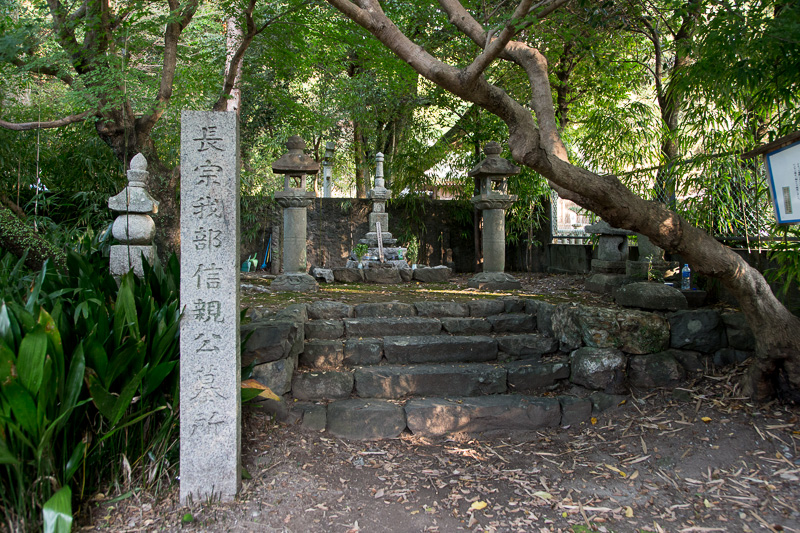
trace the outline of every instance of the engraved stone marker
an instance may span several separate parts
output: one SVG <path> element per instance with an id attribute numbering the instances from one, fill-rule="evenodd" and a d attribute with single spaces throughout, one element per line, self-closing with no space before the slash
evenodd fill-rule
<path id="1" fill-rule="evenodd" d="M 241 444 L 240 413 L 239 252 L 239 134 L 236 114 L 224 112 L 183 111 L 181 139 L 181 269 L 180 304 L 183 311 L 180 336 L 180 501 L 231 500 L 237 494 L 240 484 L 240 454 Z"/>

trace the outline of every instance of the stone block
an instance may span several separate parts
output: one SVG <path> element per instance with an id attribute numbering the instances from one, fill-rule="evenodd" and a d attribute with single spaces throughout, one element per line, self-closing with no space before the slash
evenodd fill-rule
<path id="1" fill-rule="evenodd" d="M 705 353 L 712 353 L 728 345 L 724 325 L 718 312 L 713 310 L 690 310 L 688 311 L 679 311 L 673 314 L 669 318 L 671 333 L 670 346 L 674 348 L 697 351 Z"/>
<path id="2" fill-rule="evenodd" d="M 541 363 L 543 362 L 520 361 L 505 364 L 508 374 L 508 386 L 510 391 L 526 394 L 536 392 L 540 392 L 555 385 L 561 380 L 570 378 L 570 365 L 567 361 Z"/>
<path id="3" fill-rule="evenodd" d="M 448 283 L 452 273 L 451 269 L 445 266 L 438 266 L 434 267 L 419 267 L 413 271 L 413 279 L 420 282 L 427 283 Z"/>
<path id="4" fill-rule="evenodd" d="M 614 275 L 619 274 L 624 275 L 626 271 L 626 266 L 627 260 L 612 261 L 599 259 L 592 259 L 591 264 L 591 271 L 596 274 Z"/>
<path id="5" fill-rule="evenodd" d="M 721 319 L 725 325 L 727 342 L 728 346 L 737 350 L 750 351 L 755 351 L 755 337 L 743 313 L 739 312 L 728 312 L 721 314 Z"/>
<path id="6" fill-rule="evenodd" d="M 494 338 L 482 336 L 474 336 L 454 337 L 442 335 L 432 336 L 394 336 L 384 337 L 384 354 L 387 360 L 391 364 L 463 362 L 484 362 L 497 359 L 497 343 Z"/>
<path id="7" fill-rule="evenodd" d="M 305 431 L 316 432 L 325 431 L 327 423 L 327 407 L 324 405 L 302 402 L 295 403 L 295 409 L 301 412 L 301 429 Z"/>
<path id="8" fill-rule="evenodd" d="M 381 337 L 388 333 L 396 335 L 438 335 L 441 331 L 442 326 L 439 319 L 419 317 L 409 317 L 407 318 L 364 318 L 344 319 L 346 337 L 350 338 Z"/>
<path id="9" fill-rule="evenodd" d="M 333 400 L 349 398 L 354 386 L 354 377 L 352 372 L 346 371 L 324 371 L 322 372 L 306 372 L 296 373 L 292 381 L 292 395 L 295 399 L 302 400 Z"/>
<path id="10" fill-rule="evenodd" d="M 448 302 L 417 302 L 415 305 L 417 311 L 417 315 L 423 317 L 469 317 L 469 309 L 468 305 L 464 303 Z"/>
<path id="11" fill-rule="evenodd" d="M 349 339 L 345 341 L 344 348 L 344 364 L 349 366 L 376 365 L 380 363 L 383 357 L 383 338 L 368 338 L 366 339 Z"/>
<path id="12" fill-rule="evenodd" d="M 653 282 L 638 282 L 628 284 L 618 288 L 613 294 L 617 304 L 627 307 L 632 307 L 651 310 L 676 311 L 688 308 L 688 303 L 681 291 L 665 284 Z"/>
<path id="13" fill-rule="evenodd" d="M 504 313 L 511 314 L 526 313 L 526 304 L 527 300 L 522 298 L 512 297 L 504 298 L 501 300 L 504 304 Z"/>
<path id="14" fill-rule="evenodd" d="M 242 354 L 242 365 L 247 366 L 252 363 L 259 364 L 277 360 L 297 354 L 302 350 L 304 335 L 304 327 L 292 320 L 263 319 L 240 326 L 242 340 L 247 340 Z"/>
<path id="15" fill-rule="evenodd" d="M 627 236 L 619 235 L 608 235 L 604 234 L 599 236 L 597 249 L 598 259 L 602 261 L 611 262 L 619 262 L 628 260 L 628 240 Z"/>
<path id="16" fill-rule="evenodd" d="M 675 387 L 684 381 L 686 373 L 682 365 L 668 352 L 631 356 L 628 365 L 628 381 L 634 387 L 645 390 L 659 387 Z"/>
<path id="17" fill-rule="evenodd" d="M 311 268 L 311 274 L 317 281 L 327 283 L 334 283 L 335 280 L 332 269 L 316 267 Z"/>
<path id="18" fill-rule="evenodd" d="M 570 363 L 571 369 L 570 381 L 576 384 L 590 389 L 603 391 L 607 393 L 618 394 L 625 392 L 625 369 L 627 361 L 625 355 L 618 350 L 614 349 L 585 347 L 574 351 L 571 355 Z"/>
<path id="19" fill-rule="evenodd" d="M 440 319 L 444 331 L 453 335 L 486 335 L 491 333 L 492 328 L 491 323 L 481 318 L 462 318 L 444 317 Z"/>
<path id="20" fill-rule="evenodd" d="M 487 317 L 487 319 L 491 324 L 494 333 L 531 333 L 536 331 L 536 321 L 534 317 L 526 313 L 516 313 L 514 314 L 504 314 Z"/>
<path id="21" fill-rule="evenodd" d="M 308 317 L 313 320 L 322 319 L 339 319 L 353 317 L 354 315 L 353 306 L 339 302 L 321 300 L 308 304 Z"/>
<path id="22" fill-rule="evenodd" d="M 112 275 L 119 277 L 133 269 L 135 276 L 140 277 L 144 277 L 143 258 L 147 260 L 151 265 L 154 263 L 156 252 L 155 246 L 151 244 L 149 245 L 112 245 L 110 248 L 109 267 Z"/>
<path id="23" fill-rule="evenodd" d="M 403 283 L 407 283 L 412 281 L 413 276 L 413 272 L 408 266 L 406 262 L 406 268 L 398 268 L 398 272 Z"/>
<path id="24" fill-rule="evenodd" d="M 505 304 L 503 300 L 495 299 L 490 300 L 477 300 L 469 303 L 470 316 L 475 317 L 486 317 L 503 313 L 505 312 Z"/>
<path id="25" fill-rule="evenodd" d="M 509 291 L 521 289 L 521 282 L 508 273 L 487 271 L 479 273 L 472 277 L 468 282 L 468 287 L 486 291 Z"/>
<path id="26" fill-rule="evenodd" d="M 528 300 L 526 303 L 526 312 L 536 317 L 537 329 L 541 334 L 549 336 L 554 336 L 552 322 L 552 317 L 556 307 L 554 304 L 538 300 Z"/>
<path id="27" fill-rule="evenodd" d="M 589 399 L 591 401 L 593 413 L 599 413 L 604 412 L 619 406 L 628 399 L 628 396 L 620 394 L 610 394 L 600 391 L 596 391 L 590 394 Z"/>
<path id="28" fill-rule="evenodd" d="M 339 367 L 343 361 L 343 345 L 342 341 L 336 340 L 314 340 L 306 342 L 304 351 L 300 356 L 300 363 L 307 367 L 315 369 L 331 369 Z"/>
<path id="29" fill-rule="evenodd" d="M 669 346 L 670 334 L 669 323 L 667 319 L 658 314 L 627 310 L 617 311 L 616 319 L 619 329 L 619 348 L 626 353 L 639 354 L 646 354 L 666 350 Z"/>
<path id="30" fill-rule="evenodd" d="M 723 348 L 716 351 L 713 355 L 713 362 L 715 366 L 724 366 L 742 363 L 750 357 L 754 355 L 754 352 L 750 351 L 739 350 L 732 348 Z"/>
<path id="31" fill-rule="evenodd" d="M 602 294 L 611 294 L 618 288 L 632 281 L 623 274 L 605 273 L 593 273 L 585 282 L 585 288 L 590 291 Z"/>
<path id="32" fill-rule="evenodd" d="M 669 349 L 664 351 L 677 360 L 683 367 L 686 372 L 687 377 L 692 378 L 697 378 L 703 375 L 706 370 L 706 365 L 707 357 L 701 356 L 700 352 L 673 349 Z"/>
<path id="33" fill-rule="evenodd" d="M 340 267 L 334 267 L 332 269 L 335 281 L 341 283 L 362 283 L 364 280 L 363 269 Z"/>
<path id="34" fill-rule="evenodd" d="M 318 292 L 319 286 L 314 277 L 304 272 L 285 272 L 274 279 L 270 285 L 270 289 L 274 291 L 289 292 Z"/>
<path id="35" fill-rule="evenodd" d="M 554 337 L 559 340 L 561 351 L 572 351 L 582 346 L 583 342 L 578 321 L 578 306 L 571 304 L 558 304 L 551 315 L 551 325 Z"/>
<path id="36" fill-rule="evenodd" d="M 433 437 L 462 432 L 471 433 L 478 433 L 500 431 L 527 431 L 558 426 L 561 420 L 561 408 L 558 400 L 554 398 L 536 398 L 517 395 L 502 395 L 455 399 L 429 399 L 409 400 L 405 407 L 407 422 L 409 428 L 414 435 Z"/>
<path id="37" fill-rule="evenodd" d="M 510 335 L 497 337 L 498 347 L 499 351 L 518 358 L 539 358 L 543 355 L 555 352 L 559 347 L 559 342 L 554 338 L 539 334 L 528 334 L 526 335 Z"/>
<path id="38" fill-rule="evenodd" d="M 324 319 L 320 320 L 313 320 L 305 323 L 305 335 L 306 339 L 338 339 L 344 335 L 344 322 L 340 319 Z"/>
<path id="39" fill-rule="evenodd" d="M 156 230 L 154 221 L 148 214 L 124 214 L 117 217 L 112 226 L 112 234 L 114 238 L 126 245 L 150 245 L 155 235 Z M 148 259 L 151 263 L 153 259 Z"/>
<path id="40" fill-rule="evenodd" d="M 403 407 L 384 400 L 349 399 L 336 401 L 329 404 L 327 412 L 327 431 L 333 435 L 344 439 L 361 440 L 368 440 L 394 438 L 400 435 L 406 428 L 405 413 Z"/>
<path id="41" fill-rule="evenodd" d="M 402 281 L 398 270 L 391 268 L 369 268 L 363 270 L 365 281 L 369 283 L 381 284 L 383 285 L 398 284 Z"/>
<path id="42" fill-rule="evenodd" d="M 386 366 L 378 366 L 359 368 L 355 370 L 355 384 L 357 396 L 364 398 L 378 398 L 397 399 L 409 396 L 472 396 L 505 393 L 507 388 L 506 381 L 507 372 L 504 368 L 491 365 L 473 363 L 469 364 Z"/>
<path id="43" fill-rule="evenodd" d="M 577 425 L 583 422 L 588 422 L 591 418 L 593 406 L 591 400 L 587 399 L 568 396 L 558 396 L 561 407 L 561 426 L 568 426 Z"/>
<path id="44" fill-rule="evenodd" d="M 374 318 L 397 317 L 411 317 L 416 316 L 416 309 L 413 304 L 394 302 L 379 302 L 377 303 L 367 303 L 356 305 L 354 309 L 354 316 L 357 318 Z"/>
<path id="45" fill-rule="evenodd" d="M 286 394 L 291 390 L 293 374 L 297 366 L 297 357 L 290 357 L 275 361 L 256 365 L 253 367 L 252 378 L 264 386 L 269 387 L 272 392 L 279 396 Z"/>

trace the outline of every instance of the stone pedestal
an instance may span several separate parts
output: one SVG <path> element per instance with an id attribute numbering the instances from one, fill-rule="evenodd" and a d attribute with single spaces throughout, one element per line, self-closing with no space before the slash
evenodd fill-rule
<path id="1" fill-rule="evenodd" d="M 118 279 L 132 269 L 139 278 L 144 275 L 143 258 L 152 264 L 156 257 L 156 250 L 153 241 L 155 234 L 155 224 L 150 215 L 158 211 L 158 203 L 148 193 L 145 186 L 149 174 L 146 170 L 147 162 L 142 154 L 138 154 L 132 159 L 128 175 L 129 185 L 115 196 L 109 199 L 108 205 L 111 210 L 123 213 L 115 219 L 112 229 L 112 236 L 122 244 L 110 246 L 110 272 Z"/>
<path id="2" fill-rule="evenodd" d="M 648 280 L 654 277 L 656 281 L 662 281 L 669 270 L 680 266 L 675 262 L 668 262 L 664 260 L 664 250 L 653 244 L 647 236 L 637 233 L 637 238 L 639 250 L 639 256 L 637 261 L 626 261 L 626 275 L 633 280 Z"/>
<path id="3" fill-rule="evenodd" d="M 284 273 L 278 276 L 270 285 L 273 290 L 282 291 L 313 292 L 318 290 L 318 282 L 306 272 L 307 266 L 307 256 L 306 252 L 307 240 L 307 209 L 311 204 L 314 197 L 314 192 L 279 191 L 274 194 L 278 205 L 284 208 L 283 215 L 284 238 L 283 243 L 283 263 Z"/>

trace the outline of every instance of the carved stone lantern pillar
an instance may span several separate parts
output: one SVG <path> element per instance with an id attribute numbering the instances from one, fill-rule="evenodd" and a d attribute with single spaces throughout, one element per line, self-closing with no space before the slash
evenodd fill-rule
<path id="1" fill-rule="evenodd" d="M 274 173 L 284 175 L 284 189 L 275 193 L 276 202 L 283 208 L 283 225 L 284 229 L 283 250 L 283 261 L 284 273 L 278 276 L 270 285 L 274 290 L 285 291 L 314 292 L 318 290 L 318 285 L 315 279 L 307 273 L 306 245 L 307 239 L 307 209 L 315 197 L 315 192 L 306 190 L 306 175 L 319 173 L 319 165 L 309 156 L 304 153 L 305 143 L 300 136 L 295 135 L 289 138 L 286 144 L 288 152 L 273 163 L 272 169 Z"/>
<path id="2" fill-rule="evenodd" d="M 505 266 L 505 211 L 516 201 L 517 195 L 507 195 L 507 177 L 520 173 L 520 168 L 498 155 L 503 151 L 497 142 L 489 142 L 484 146 L 485 159 L 469 172 L 468 176 L 480 178 L 480 193 L 475 196 L 471 200 L 475 207 L 483 212 L 483 230 L 482 249 L 484 261 L 483 272 L 476 274 L 468 283 L 469 287 L 490 290 L 509 290 L 518 289 L 522 286 L 517 279 L 504 272 Z"/>
<path id="3" fill-rule="evenodd" d="M 138 277 L 144 276 L 142 257 L 152 264 L 156 256 L 156 248 L 153 243 L 156 227 L 150 215 L 157 213 L 159 203 L 151 197 L 145 187 L 149 174 L 147 170 L 147 162 L 143 154 L 137 154 L 131 161 L 127 175 L 129 184 L 120 193 L 108 199 L 109 209 L 121 213 L 115 220 L 112 227 L 112 234 L 121 244 L 111 246 L 110 255 L 110 272 L 118 279 L 132 269 Z"/>

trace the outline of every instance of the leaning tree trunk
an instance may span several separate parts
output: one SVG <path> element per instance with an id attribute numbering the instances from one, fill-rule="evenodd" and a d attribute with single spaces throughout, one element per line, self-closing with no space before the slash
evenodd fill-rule
<path id="1" fill-rule="evenodd" d="M 442 62 L 406 37 L 384 13 L 377 0 L 326 0 L 367 30 L 419 73 L 446 90 L 495 114 L 507 124 L 510 136 L 509 143 L 514 159 L 545 176 L 558 194 L 599 215 L 613 226 L 638 232 L 649 237 L 653 243 L 670 252 L 678 253 L 700 273 L 720 280 L 737 299 L 756 337 L 756 360 L 751 365 L 744 391 L 759 399 L 772 396 L 781 382 L 792 395 L 800 391 L 800 319 L 793 315 L 777 300 L 762 275 L 731 250 L 660 204 L 645 200 L 626 188 L 615 175 L 599 175 L 571 164 L 558 130 L 551 91 L 547 61 L 539 51 L 525 43 L 511 40 L 517 27 L 525 26 L 524 18 L 531 16 L 532 0 L 522 0 L 505 27 L 497 35 L 488 35 L 483 28 L 457 0 L 438 0 L 451 23 L 472 40 L 481 50 L 472 63 L 463 69 Z M 520 66 L 527 75 L 531 91 L 530 106 L 537 117 L 535 123 L 531 111 L 498 87 L 489 83 L 482 73 L 498 57 Z M 543 17 L 564 2 L 552 2 L 534 15 Z"/>

